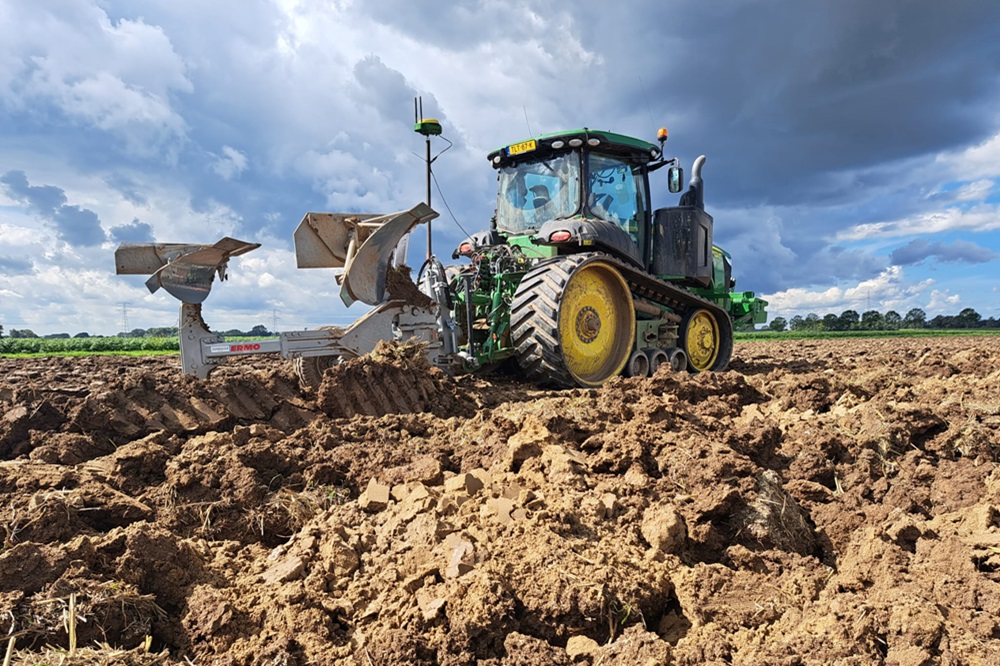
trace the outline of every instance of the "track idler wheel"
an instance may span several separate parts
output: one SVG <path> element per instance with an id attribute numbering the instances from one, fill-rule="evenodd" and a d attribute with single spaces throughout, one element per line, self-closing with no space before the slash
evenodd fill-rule
<path id="1" fill-rule="evenodd" d="M 681 325 L 681 347 L 687 357 L 687 368 L 693 372 L 724 370 L 727 366 L 732 352 L 732 329 L 730 321 L 721 322 L 709 309 L 701 308 L 689 312 L 684 318 Z"/>
<path id="2" fill-rule="evenodd" d="M 511 329 L 518 362 L 529 378 L 540 383 L 564 387 L 597 387 L 622 371 L 630 359 L 635 333 L 635 312 L 629 287 L 619 272 L 598 254 L 568 256 L 536 267 L 523 278 L 514 296 L 511 311 Z"/>

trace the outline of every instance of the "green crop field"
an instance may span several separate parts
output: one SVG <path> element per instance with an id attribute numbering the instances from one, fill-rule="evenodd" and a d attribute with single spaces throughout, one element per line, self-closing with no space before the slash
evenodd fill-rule
<path id="1" fill-rule="evenodd" d="M 736 341 L 791 340 L 850 338 L 940 337 L 945 336 L 981 336 L 1000 335 L 1000 329 L 900 329 L 902 330 L 862 331 L 759 331 L 737 332 L 735 336 Z"/>
<path id="2" fill-rule="evenodd" d="M 0 338 L 0 357 L 80 356 L 85 355 L 124 355 L 135 356 L 179 353 L 179 342 L 177 337 L 126 338 L 118 337 L 99 337 L 59 339 L 37 338 L 6 338 Z M 763 331 L 737 332 L 734 337 L 738 341 L 827 339 L 834 338 L 938 337 L 943 336 L 973 336 L 1000 335 L 1000 329 L 905 329 L 893 331 L 788 331 L 781 332 Z M 258 340 L 267 338 L 251 337 L 226 337 L 227 341 Z"/>
<path id="3" fill-rule="evenodd" d="M 73 356 L 99 354 L 116 355 L 146 355 L 179 353 L 179 341 L 177 337 L 126 338 L 120 337 L 89 337 L 87 338 L 61 338 L 57 339 L 39 338 L 0 338 L 0 357 Z M 234 337 L 226 341 L 235 341 L 257 339 L 262 338 Z"/>

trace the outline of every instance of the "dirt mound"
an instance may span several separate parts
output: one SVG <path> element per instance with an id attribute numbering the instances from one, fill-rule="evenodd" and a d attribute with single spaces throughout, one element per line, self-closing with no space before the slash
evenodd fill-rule
<path id="1" fill-rule="evenodd" d="M 421 345 L 380 342 L 372 353 L 335 365 L 327 370 L 318 393 L 317 404 L 324 413 L 331 417 L 348 418 L 358 415 L 376 416 L 386 414 L 432 411 L 442 414 L 454 412 L 460 399 L 455 393 L 455 384 L 443 371 L 430 365 Z"/>
<path id="2" fill-rule="evenodd" d="M 165 361 L 156 358 L 135 360 L 109 357 L 94 357 L 81 359 L 51 359 L 59 367 L 78 361 L 82 367 L 53 374 L 57 385 L 45 384 L 38 370 L 17 370 L 17 362 L 2 358 L 3 364 L 12 367 L 0 396 L 8 406 L 0 420 L 0 459 L 11 459 L 32 454 L 40 459 L 71 464 L 95 458 L 118 446 L 156 432 L 196 434 L 252 423 L 267 423 L 288 433 L 311 422 L 316 416 L 314 404 L 302 397 L 292 370 L 269 363 L 259 368 L 225 366 L 216 371 L 210 383 L 165 372 L 164 363 L 174 367 L 173 372 L 180 371 L 176 359 Z M 77 436 L 52 439 L 53 431 Z M 39 359 L 24 362 L 37 366 Z"/>
<path id="3" fill-rule="evenodd" d="M 404 265 L 389 268 L 386 274 L 386 291 L 391 299 L 398 300 L 403 300 L 412 305 L 420 307 L 430 307 L 434 301 L 420 290 L 413 280 L 410 267 Z"/>
<path id="4" fill-rule="evenodd" d="M 69 603 L 73 598 L 78 663 L 257 663 L 458 664 L 991 663 L 1000 633 L 1000 395 L 1000 337 L 911 340 L 849 340 L 740 344 L 730 372 L 692 376 L 661 371 L 653 378 L 613 380 L 600 390 L 543 391 L 499 377 L 449 377 L 429 367 L 419 349 L 391 347 L 330 369 L 316 396 L 302 392 L 286 366 L 265 361 L 223 367 L 207 382 L 181 377 L 175 359 L 0 360 L 0 631 L 13 630 L 16 663 L 36 663 L 69 646 Z"/>

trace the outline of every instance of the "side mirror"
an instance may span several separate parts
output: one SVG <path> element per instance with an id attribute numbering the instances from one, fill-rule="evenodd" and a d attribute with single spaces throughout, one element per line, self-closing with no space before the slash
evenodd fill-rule
<path id="1" fill-rule="evenodd" d="M 670 193 L 680 193 L 683 189 L 683 168 L 678 166 L 673 166 L 668 168 L 668 188 Z"/>

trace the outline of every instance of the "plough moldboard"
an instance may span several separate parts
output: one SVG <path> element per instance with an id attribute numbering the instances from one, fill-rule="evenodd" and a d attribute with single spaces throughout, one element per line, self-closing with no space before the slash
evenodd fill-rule
<path id="1" fill-rule="evenodd" d="M 386 275 L 394 259 L 400 267 L 406 260 L 396 249 L 414 227 L 438 216 L 427 204 L 419 204 L 407 210 L 382 216 L 332 213 L 306 213 L 293 235 L 298 268 L 338 268 L 336 278 L 341 287 L 341 298 L 347 306 L 359 301 L 375 307 L 349 326 L 279 333 L 275 338 L 251 342 L 227 343 L 222 335 L 210 331 L 202 316 L 202 307 L 217 274 L 221 282 L 226 279 L 229 260 L 261 246 L 227 237 L 211 245 L 171 243 L 123 243 L 115 251 L 116 273 L 151 275 L 145 283 L 151 294 L 162 288 L 180 301 L 179 336 L 183 371 L 204 378 L 227 357 L 275 352 L 297 361 L 300 377 L 313 385 L 322 375 L 322 370 L 343 358 L 354 358 L 372 350 L 379 341 L 417 339 L 425 343 L 430 360 L 434 363 L 441 348 L 437 304 L 417 305 L 393 298 L 386 288 Z"/>

